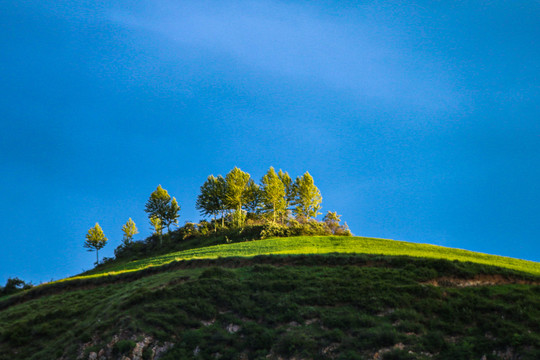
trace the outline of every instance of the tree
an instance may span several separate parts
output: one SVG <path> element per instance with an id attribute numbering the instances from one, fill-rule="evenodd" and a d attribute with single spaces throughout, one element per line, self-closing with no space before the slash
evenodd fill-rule
<path id="1" fill-rule="evenodd" d="M 323 218 L 323 220 L 326 224 L 333 234 L 336 234 L 336 230 L 339 228 L 341 219 L 341 215 L 339 215 L 335 212 L 328 211 L 326 215 Z"/>
<path id="2" fill-rule="evenodd" d="M 180 207 L 175 197 L 173 197 L 167 209 L 165 216 L 164 223 L 167 227 L 168 231 L 169 234 L 170 231 L 170 225 L 178 225 L 178 223 Z"/>
<path id="3" fill-rule="evenodd" d="M 130 217 L 129 219 L 123 227 L 122 225 L 122 230 L 124 233 L 123 238 L 123 242 L 126 246 L 127 245 L 131 243 L 134 235 L 139 233 L 135 223 L 134 222 Z"/>
<path id="4" fill-rule="evenodd" d="M 346 223 L 342 225 L 340 223 L 341 219 L 341 215 L 339 215 L 335 212 L 328 211 L 326 215 L 323 218 L 323 220 L 333 235 L 341 235 L 350 236 L 352 235 Z"/>
<path id="5" fill-rule="evenodd" d="M 152 227 L 153 233 L 159 237 L 160 241 L 160 245 L 162 245 L 162 237 L 163 225 L 161 219 L 157 216 L 153 216 L 151 217 L 150 218 L 150 223 Z"/>
<path id="6" fill-rule="evenodd" d="M 99 256 L 98 254 L 99 250 L 105 246 L 108 240 L 105 236 L 102 229 L 97 222 L 94 227 L 90 228 L 86 236 L 86 240 L 83 246 L 89 250 L 87 251 L 96 251 L 96 265 L 99 264 Z"/>
<path id="7" fill-rule="evenodd" d="M 15 278 L 8 278 L 8 279 L 5 286 L 4 287 L 0 286 L 0 296 L 9 295 L 15 293 L 19 291 L 26 290 L 31 288 L 34 286 L 30 283 L 27 283 L 17 277 Z"/>
<path id="8" fill-rule="evenodd" d="M 227 194 L 226 197 L 228 205 L 233 209 L 235 209 L 236 214 L 235 212 L 234 216 L 237 222 L 237 226 L 241 226 L 243 222 L 242 210 L 244 202 L 246 202 L 248 193 L 249 186 L 250 175 L 236 167 L 226 175 Z"/>
<path id="9" fill-rule="evenodd" d="M 151 193 L 150 197 L 146 203 L 145 210 L 148 214 L 149 218 L 156 217 L 161 218 L 162 222 L 166 215 L 169 205 L 171 198 L 167 191 L 160 186 L 159 184 L 155 191 Z"/>
<path id="10" fill-rule="evenodd" d="M 293 201 L 294 197 L 294 185 L 290 176 L 287 172 L 284 172 L 280 169 L 278 173 L 279 178 L 283 184 L 285 189 L 285 198 L 288 203 L 288 205 Z"/>
<path id="11" fill-rule="evenodd" d="M 247 188 L 245 199 L 243 206 L 244 210 L 245 210 L 249 213 L 258 214 L 260 211 L 262 198 L 262 194 L 259 185 L 255 183 L 251 178 L 248 183 Z"/>
<path id="12" fill-rule="evenodd" d="M 217 178 L 212 175 L 210 175 L 200 188 L 200 193 L 197 198 L 196 204 L 196 208 L 200 211 L 203 216 L 210 216 L 215 221 L 217 214 L 222 210 L 222 206 L 224 195 L 224 190 L 222 195 L 220 197 L 221 190 L 221 186 L 220 182 Z M 223 215 L 222 218 L 223 221 Z"/>
<path id="13" fill-rule="evenodd" d="M 160 186 L 162 185 L 158 185 L 156 189 L 151 195 L 145 206 L 145 212 L 147 212 L 150 219 L 153 217 L 157 217 L 161 220 L 161 224 L 167 227 L 168 232 L 170 232 L 170 224 L 177 224 L 178 220 L 180 207 L 174 198 L 171 202 L 171 198 L 167 191 Z"/>
<path id="14" fill-rule="evenodd" d="M 285 205 L 283 210 L 280 214 L 282 224 L 283 222 L 283 215 L 285 215 L 290 208 L 291 204 L 294 200 L 295 195 L 294 192 L 294 183 L 293 183 L 291 178 L 287 172 L 284 172 L 280 169 L 278 173 L 278 177 L 282 182 L 284 186 L 285 190 Z"/>
<path id="15" fill-rule="evenodd" d="M 210 216 L 215 220 L 218 214 L 221 213 L 221 219 L 222 227 L 224 227 L 225 212 L 229 209 L 227 198 L 227 187 L 226 180 L 220 175 L 217 177 L 210 175 L 200 189 L 200 193 L 197 198 L 196 204 L 196 208 L 200 211 L 203 216 Z"/>
<path id="16" fill-rule="evenodd" d="M 266 208 L 272 212 L 273 220 L 274 224 L 276 221 L 276 214 L 281 213 L 285 210 L 286 202 L 285 197 L 286 193 L 284 184 L 276 173 L 273 167 L 270 167 L 268 171 L 261 180 L 261 188 L 262 200 Z"/>
<path id="17" fill-rule="evenodd" d="M 216 178 L 216 182 L 214 190 L 214 195 L 216 199 L 216 205 L 221 214 L 221 219 L 222 227 L 224 227 L 224 221 L 226 212 L 230 209 L 227 200 L 227 183 L 225 178 L 221 174 Z"/>
<path id="18" fill-rule="evenodd" d="M 321 208 L 322 197 L 318 188 L 314 184 L 312 176 L 307 171 L 303 176 L 296 178 L 294 185 L 294 193 L 295 195 L 293 203 L 295 205 L 294 211 L 298 218 L 314 218 L 321 213 L 318 212 Z"/>

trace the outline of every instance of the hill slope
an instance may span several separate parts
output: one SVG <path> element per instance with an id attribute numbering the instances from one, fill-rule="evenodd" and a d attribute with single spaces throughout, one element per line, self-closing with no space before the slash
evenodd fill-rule
<path id="1" fill-rule="evenodd" d="M 509 358 L 540 359 L 540 293 L 538 264 L 445 248 L 375 239 L 330 237 L 273 239 L 190 250 L 127 263 L 119 261 L 77 278 L 36 288 L 0 302 L 0 359 L 121 359 L 125 356 L 131 359 L 288 359 L 431 359 Z M 387 253 L 382 255 L 348 253 L 352 248 L 369 247 L 372 253 Z M 445 253 L 452 260 L 457 256 L 472 262 L 458 262 L 440 259 Z M 261 253 L 280 254 L 249 257 Z M 493 267 L 494 262 L 507 267 Z"/>
<path id="2" fill-rule="evenodd" d="M 540 263 L 506 257 L 485 254 L 469 251 L 438 246 L 383 239 L 358 237 L 318 236 L 312 237 L 305 236 L 301 237 L 277 238 L 229 244 L 224 244 L 180 251 L 129 262 L 117 261 L 73 278 L 81 278 L 89 276 L 114 275 L 142 269 L 151 266 L 160 266 L 174 261 L 236 256 L 249 257 L 260 255 L 322 254 L 337 253 L 348 254 L 352 253 L 390 255 L 399 255 L 426 258 L 465 261 L 481 264 L 496 266 L 540 275 Z"/>

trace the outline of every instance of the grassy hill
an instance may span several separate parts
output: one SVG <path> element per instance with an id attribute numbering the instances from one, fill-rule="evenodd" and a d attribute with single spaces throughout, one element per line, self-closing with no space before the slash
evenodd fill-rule
<path id="1" fill-rule="evenodd" d="M 0 359 L 123 359 L 191 359 L 473 359 L 536 359 L 540 358 L 540 264 L 533 262 L 429 245 L 355 237 L 293 237 L 209 246 L 129 261 L 120 259 L 75 277 L 49 284 L 0 300 Z"/>
<path id="2" fill-rule="evenodd" d="M 540 275 L 540 263 L 511 258 L 478 253 L 465 250 L 455 249 L 432 245 L 362 237 L 312 236 L 303 236 L 299 237 L 278 238 L 230 244 L 224 244 L 180 251 L 128 262 L 118 261 L 86 273 L 74 278 L 92 277 L 106 275 L 115 275 L 131 271 L 135 271 L 152 266 L 159 266 L 175 261 L 198 259 L 211 259 L 219 257 L 231 257 L 236 256 L 249 257 L 260 255 L 324 254 L 335 253 L 348 254 L 352 253 L 409 256 L 414 257 L 466 261 L 480 264 L 491 265 Z"/>

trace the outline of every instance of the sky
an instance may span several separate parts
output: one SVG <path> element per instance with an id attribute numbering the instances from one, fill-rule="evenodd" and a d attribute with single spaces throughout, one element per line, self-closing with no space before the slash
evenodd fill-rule
<path id="1" fill-rule="evenodd" d="M 403 4 L 374 1 L 231 1 L 174 1 L 30 0 L 26 1 L 0 1 L 0 229 L 0 284 L 15 276 L 35 284 L 73 275 L 93 267 L 95 256 L 82 248 L 87 231 L 98 221 L 110 241 L 99 255 L 111 257 L 122 238 L 121 226 L 131 217 L 141 231 L 135 239 L 144 239 L 151 231 L 143 206 L 151 193 L 160 183 L 181 205 L 180 224 L 201 219 L 194 202 L 207 175 L 224 175 L 236 165 L 259 180 L 270 166 L 289 172 L 293 178 L 309 171 L 323 196 L 322 211 L 337 211 L 356 235 L 426 243 L 540 261 L 540 1 L 414 1 Z"/>

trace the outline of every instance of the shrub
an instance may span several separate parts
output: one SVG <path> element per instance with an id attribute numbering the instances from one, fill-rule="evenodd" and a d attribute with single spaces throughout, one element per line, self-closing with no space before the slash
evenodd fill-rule
<path id="1" fill-rule="evenodd" d="M 17 278 L 9 278 L 6 283 L 5 287 L 0 287 L 0 296 L 9 295 L 13 294 L 20 291 L 29 289 L 33 287 L 32 283 L 27 283 L 24 281 L 16 277 Z"/>
<path id="2" fill-rule="evenodd" d="M 180 236 L 182 240 L 184 240 L 191 237 L 199 235 L 199 233 L 198 228 L 196 224 L 190 222 L 186 222 L 184 226 L 178 229 L 177 232 Z"/>
<path id="3" fill-rule="evenodd" d="M 438 352 L 443 349 L 446 348 L 447 345 L 442 334 L 443 333 L 441 333 L 437 331 L 431 331 L 433 332 L 429 332 L 423 337 L 422 338 L 422 343 L 425 349 L 429 352 L 434 353 Z"/>
<path id="4" fill-rule="evenodd" d="M 330 235 L 332 234 L 330 230 L 326 224 L 315 220 L 311 220 L 306 222 L 300 223 L 297 227 L 293 227 L 293 232 L 295 236 L 304 235 L 308 236 L 323 235 Z"/>
<path id="5" fill-rule="evenodd" d="M 414 360 L 415 358 L 413 355 L 408 353 L 407 351 L 399 349 L 394 349 L 390 351 L 383 354 L 383 360 Z"/>
<path id="6" fill-rule="evenodd" d="M 291 236 L 291 229 L 285 225 L 281 225 L 274 223 L 269 223 L 265 225 L 263 225 L 263 226 L 259 236 L 260 239 L 264 239 L 274 237 L 284 237 Z"/>
<path id="7" fill-rule="evenodd" d="M 236 273 L 234 271 L 220 267 L 215 267 L 215 266 L 209 268 L 205 270 L 200 274 L 199 278 L 234 278 L 236 277 Z"/>
<path id="8" fill-rule="evenodd" d="M 398 339 L 397 338 L 397 334 L 396 330 L 392 327 L 387 325 L 384 325 L 373 329 L 369 331 L 369 336 L 372 343 L 372 346 L 377 347 L 385 347 L 390 346 L 396 343 Z"/>
<path id="9" fill-rule="evenodd" d="M 274 342 L 275 336 L 273 331 L 256 323 L 252 322 L 246 322 L 243 326 L 241 333 L 246 339 L 246 345 L 252 350 L 269 350 Z"/>
<path id="10" fill-rule="evenodd" d="M 202 236 L 206 235 L 212 231 L 212 228 L 210 223 L 206 221 L 202 220 L 197 226 L 198 231 Z"/>
<path id="11" fill-rule="evenodd" d="M 121 340 L 114 344 L 113 349 L 113 353 L 116 355 L 122 355 L 129 354 L 133 348 L 135 348 L 136 344 L 134 341 L 130 340 Z"/>
<path id="12" fill-rule="evenodd" d="M 324 223 L 332 235 L 350 236 L 352 235 L 348 227 L 347 222 L 342 225 L 340 223 L 341 219 L 341 215 L 339 215 L 335 212 L 328 211 L 328 212 L 323 219 Z"/>
<path id="13" fill-rule="evenodd" d="M 304 333 L 298 332 L 287 332 L 279 339 L 276 345 L 276 351 L 280 354 L 286 356 L 291 356 L 298 353 L 303 352 L 311 353 L 315 350 L 316 346 L 315 340 Z"/>

